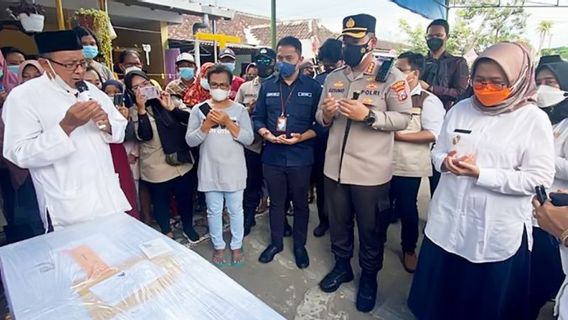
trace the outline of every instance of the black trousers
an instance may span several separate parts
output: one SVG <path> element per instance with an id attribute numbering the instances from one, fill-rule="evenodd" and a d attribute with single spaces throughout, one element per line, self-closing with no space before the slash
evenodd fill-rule
<path id="1" fill-rule="evenodd" d="M 7 212 L 6 217 L 5 215 L 8 224 L 4 227 L 7 243 L 12 243 L 28 239 L 40 235 L 44 233 L 44 227 L 41 218 L 35 190 L 31 176 L 28 176 L 22 185 L 17 189 L 13 195 L 14 196 L 13 203 L 14 207 L 11 213 Z"/>
<path id="2" fill-rule="evenodd" d="M 433 174 L 430 178 L 429 176 L 429 181 L 431 197 L 432 197 L 439 183 L 441 177 L 441 173 L 435 169 L 433 163 L 432 165 Z"/>
<path id="3" fill-rule="evenodd" d="M 155 218 L 161 229 L 162 233 L 166 234 L 171 232 L 170 219 L 170 196 L 174 194 L 178 212 L 184 227 L 188 227 L 193 225 L 193 186 L 190 171 L 184 175 L 162 183 L 153 183 L 145 182 L 147 185 L 151 194 L 151 199 L 153 207 L 153 213 Z"/>
<path id="4" fill-rule="evenodd" d="M 419 220 L 417 204 L 417 200 L 421 179 L 418 177 L 409 177 L 393 176 L 390 189 L 390 195 L 391 207 L 395 215 L 401 219 L 401 243 L 403 252 L 410 253 L 415 251 L 418 239 L 419 231 Z"/>
<path id="5" fill-rule="evenodd" d="M 551 299 L 555 297 L 564 280 L 565 276 L 562 269 L 560 254 L 558 246 L 558 241 L 552 236 L 545 231 L 537 227 L 533 227 L 533 249 L 531 253 L 530 285 L 529 298 L 530 303 L 529 308 L 529 319 L 537 319 L 541 308 Z"/>
<path id="6" fill-rule="evenodd" d="M 279 247 L 283 247 L 284 225 L 286 210 L 286 202 L 289 194 L 293 204 L 294 208 L 293 239 L 295 248 L 305 246 L 307 238 L 307 230 L 309 217 L 308 196 L 310 181 L 311 166 L 289 167 L 281 167 L 268 165 L 264 164 L 264 176 L 267 182 L 270 201 L 270 216 L 271 238 L 272 245 Z"/>
<path id="7" fill-rule="evenodd" d="M 316 203 L 318 211 L 318 216 L 320 224 L 328 224 L 328 215 L 325 209 L 324 174 L 325 155 L 327 146 L 328 137 L 328 133 L 324 133 L 323 135 L 319 135 L 315 138 L 314 149 L 314 163 L 312 169 L 312 173 L 311 177 L 312 181 L 316 188 Z"/>
<path id="8" fill-rule="evenodd" d="M 247 149 L 245 149 L 245 155 L 247 170 L 247 180 L 246 187 L 243 198 L 243 205 L 245 224 L 254 221 L 256 209 L 262 197 L 263 177 L 262 171 L 263 169 L 261 155 Z"/>
<path id="9" fill-rule="evenodd" d="M 326 205 L 329 216 L 332 251 L 337 259 L 349 259 L 353 256 L 354 240 L 354 217 L 357 221 L 360 245 L 359 262 L 362 269 L 368 272 L 377 272 L 382 269 L 384 245 L 386 241 L 386 234 L 389 223 L 389 209 L 390 205 L 389 198 L 389 183 L 376 186 L 361 186 L 341 184 L 326 177 L 325 181 Z"/>

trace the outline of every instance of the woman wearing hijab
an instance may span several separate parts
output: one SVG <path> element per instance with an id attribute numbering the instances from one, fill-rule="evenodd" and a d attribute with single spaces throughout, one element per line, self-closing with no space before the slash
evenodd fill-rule
<path id="1" fill-rule="evenodd" d="M 39 77 L 43 75 L 44 71 L 40 64 L 35 60 L 26 60 L 21 64 L 19 68 L 18 75 L 19 82 L 20 84 L 24 83 L 29 80 Z"/>
<path id="2" fill-rule="evenodd" d="M 542 57 L 539 66 L 536 71 L 537 97 L 537 104 L 548 116 L 553 126 L 555 153 L 556 151 L 555 167 L 556 171 L 553 185 L 550 191 L 555 192 L 560 189 L 568 191 L 568 67 L 568 63 L 560 59 L 556 62 L 546 62 L 548 57 Z M 533 228 L 534 245 L 531 258 L 531 274 L 530 319 L 536 319 L 542 306 L 557 294 L 568 271 L 568 252 L 563 252 L 566 256 L 562 264 L 560 255 L 562 251 L 567 251 L 564 246 L 560 251 L 558 241 L 537 224 Z"/>
<path id="3" fill-rule="evenodd" d="M 471 77 L 475 95 L 458 103 L 448 112 L 437 143 L 433 151 L 433 162 L 442 175 L 440 183 L 431 201 L 424 239 L 408 301 L 409 306 L 417 319 L 527 319 L 529 304 L 530 251 L 532 244 L 532 212 L 531 201 L 536 186 L 551 186 L 554 175 L 554 151 L 551 123 L 535 104 L 536 92 L 532 59 L 526 48 L 517 43 L 503 42 L 487 48 L 474 63 Z"/>
<path id="4" fill-rule="evenodd" d="M 170 224 L 170 195 L 174 194 L 177 207 L 183 226 L 183 234 L 192 241 L 197 241 L 199 236 L 193 227 L 193 197 L 191 177 L 189 173 L 193 167 L 193 159 L 189 151 L 189 147 L 185 141 L 186 126 L 190 114 L 176 108 L 169 94 L 152 86 L 150 79 L 143 71 L 134 70 L 127 73 L 124 80 L 127 90 L 135 97 L 137 112 L 132 115 L 135 128 L 135 132 L 140 144 L 140 171 L 141 179 L 147 186 L 150 192 L 154 216 L 162 232 L 169 237 L 174 237 Z"/>
<path id="5" fill-rule="evenodd" d="M 136 186 L 135 188 L 133 173 L 130 166 L 129 156 L 126 151 L 125 144 L 135 139 L 133 122 L 130 121 L 126 128 L 124 143 L 118 144 L 109 144 L 111 152 L 115 173 L 118 175 L 121 188 L 129 202 L 129 203 L 132 208 L 128 213 L 132 216 L 138 219 L 141 218 L 138 211 Z M 115 101 L 114 96 L 123 92 L 123 85 L 119 81 L 113 80 L 109 80 L 104 82 L 101 88 L 109 97 Z M 123 102 L 119 105 L 115 106 L 125 118 L 129 121 L 129 113 Z M 119 93 L 118 93 L 110 87 L 118 89 Z"/>
<path id="6" fill-rule="evenodd" d="M 2 107 L 7 95 L 13 88 L 19 84 L 17 74 L 9 71 L 8 64 L 4 58 L 4 57 L 0 51 L 0 108 Z"/>
<path id="7" fill-rule="evenodd" d="M 0 156 L 0 188 L 2 192 L 4 214 L 8 224 L 4 229 L 6 234 L 6 239 L 8 243 L 20 241 L 44 233 L 43 224 L 41 220 L 35 191 L 31 177 L 28 170 L 22 169 L 8 161 L 2 156 Z M 0 106 L 1 108 L 9 91 L 19 84 L 18 75 L 8 71 L 7 64 L 0 51 Z M 0 118 L 0 152 L 3 152 L 4 123 Z"/>
<path id="8" fill-rule="evenodd" d="M 202 65 L 192 86 L 188 89 L 184 98 L 184 102 L 187 106 L 192 107 L 211 98 L 208 84 L 206 76 L 209 69 L 215 65 L 209 62 Z"/>

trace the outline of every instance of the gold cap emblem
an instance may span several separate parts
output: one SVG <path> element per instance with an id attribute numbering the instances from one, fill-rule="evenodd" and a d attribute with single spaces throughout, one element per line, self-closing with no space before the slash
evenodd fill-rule
<path id="1" fill-rule="evenodd" d="M 353 18 L 349 18 L 346 23 L 346 27 L 349 28 L 353 28 L 355 26 L 355 22 Z"/>

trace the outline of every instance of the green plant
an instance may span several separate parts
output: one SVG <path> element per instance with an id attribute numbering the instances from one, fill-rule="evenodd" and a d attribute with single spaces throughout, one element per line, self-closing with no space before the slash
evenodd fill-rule
<path id="1" fill-rule="evenodd" d="M 82 8 L 74 13 L 73 18 L 76 24 L 90 28 L 96 33 L 100 46 L 99 50 L 102 54 L 105 63 L 109 66 L 112 62 L 112 41 L 110 33 L 110 20 L 108 15 L 105 11 L 91 8 Z"/>

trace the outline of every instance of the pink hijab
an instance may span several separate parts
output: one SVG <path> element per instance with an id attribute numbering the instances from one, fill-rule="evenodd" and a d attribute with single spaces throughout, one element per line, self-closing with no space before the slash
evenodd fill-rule
<path id="1" fill-rule="evenodd" d="M 18 73 L 18 78 L 19 84 L 23 83 L 23 73 L 24 69 L 28 66 L 34 66 L 38 70 L 41 75 L 43 75 L 44 71 L 43 69 L 37 60 L 26 60 L 20 65 Z"/>
<path id="2" fill-rule="evenodd" d="M 15 87 L 19 84 L 18 77 L 17 75 L 12 73 L 8 71 L 8 65 L 4 58 L 4 57 L 0 51 L 0 67 L 3 71 L 3 75 L 1 80 L 5 91 L 8 93 Z"/>

